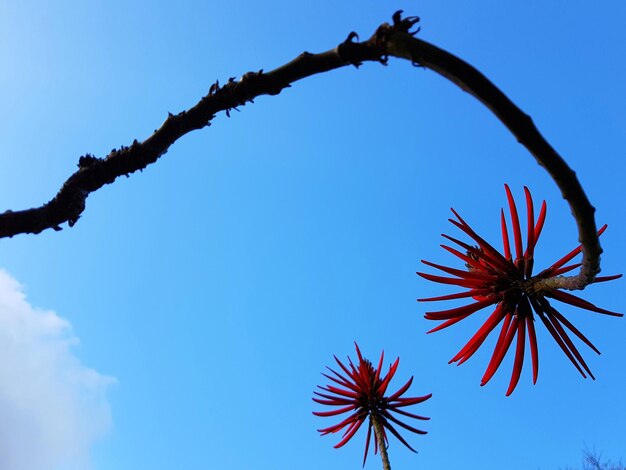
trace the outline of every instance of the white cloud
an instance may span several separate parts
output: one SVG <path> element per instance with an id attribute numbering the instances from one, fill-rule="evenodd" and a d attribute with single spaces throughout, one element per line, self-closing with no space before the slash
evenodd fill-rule
<path id="1" fill-rule="evenodd" d="M 110 408 L 106 396 L 107 387 L 116 380 L 82 365 L 71 349 L 79 341 L 72 335 L 71 324 L 53 312 L 35 308 L 29 304 L 20 284 L 5 271 L 0 270 L 0 470 L 50 470 L 59 468 L 80 469 L 88 468 L 90 445 L 111 426 Z"/>

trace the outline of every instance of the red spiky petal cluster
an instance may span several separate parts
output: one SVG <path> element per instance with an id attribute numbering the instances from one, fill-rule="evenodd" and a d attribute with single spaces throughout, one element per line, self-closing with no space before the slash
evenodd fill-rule
<path id="1" fill-rule="evenodd" d="M 341 441 L 333 447 L 337 448 L 342 447 L 352 438 L 368 417 L 375 415 L 382 427 L 385 443 L 387 443 L 386 429 L 411 450 L 415 451 L 394 427 L 394 424 L 417 434 L 426 434 L 426 432 L 415 428 L 402 422 L 391 413 L 395 413 L 408 417 L 421 420 L 428 420 L 429 418 L 413 414 L 403 410 L 401 408 L 420 403 L 430 398 L 432 394 L 414 398 L 402 397 L 412 384 L 413 376 L 397 391 L 389 396 L 385 396 L 388 386 L 398 367 L 399 358 L 393 363 L 385 376 L 381 377 L 384 355 L 384 350 L 381 355 L 377 369 L 373 367 L 372 363 L 361 355 L 358 345 L 355 343 L 358 360 L 356 367 L 348 356 L 348 366 L 344 365 L 335 355 L 335 360 L 343 372 L 343 375 L 328 367 L 327 368 L 334 375 L 322 374 L 337 385 L 318 386 L 324 393 L 314 392 L 313 400 L 320 404 L 340 408 L 325 412 L 313 412 L 315 416 L 328 417 L 349 413 L 348 417 L 339 423 L 329 427 L 317 430 L 323 435 L 338 432 L 345 429 Z M 370 419 L 368 428 L 363 463 L 365 464 L 372 434 L 373 425 Z M 378 453 L 378 443 L 374 438 L 374 453 Z"/>
<path id="2" fill-rule="evenodd" d="M 538 372 L 538 349 L 534 321 L 537 316 L 563 351 L 585 379 L 586 373 L 594 380 L 593 375 L 566 330 L 572 333 L 598 354 L 597 348 L 549 302 L 552 299 L 587 310 L 613 316 L 624 316 L 622 314 L 602 309 L 576 296 L 553 287 L 548 280 L 580 267 L 580 263 L 565 265 L 581 252 L 581 246 L 575 249 L 535 276 L 532 275 L 534 251 L 546 218 L 546 204 L 544 200 L 538 217 L 535 222 L 532 197 L 528 188 L 524 187 L 527 212 L 527 224 L 526 247 L 524 251 L 517 208 L 509 187 L 505 185 L 512 227 L 515 257 L 512 252 L 504 210 L 501 211 L 501 227 L 503 242 L 503 254 L 482 238 L 451 208 L 457 220 L 448 220 L 472 239 L 478 246 L 471 246 L 447 235 L 442 236 L 464 249 L 464 253 L 450 246 L 440 245 L 446 250 L 465 262 L 466 270 L 447 267 L 422 260 L 423 263 L 453 276 L 447 277 L 418 272 L 425 279 L 440 283 L 465 287 L 467 291 L 443 296 L 421 299 L 417 301 L 437 301 L 468 298 L 473 298 L 473 302 L 464 306 L 441 311 L 427 312 L 424 318 L 445 321 L 428 333 L 446 328 L 491 305 L 496 306 L 492 313 L 476 333 L 450 361 L 461 364 L 472 356 L 498 324 L 502 324 L 493 354 L 481 382 L 481 386 L 486 384 L 495 373 L 516 336 L 516 349 L 512 375 L 506 395 L 510 395 L 516 387 L 521 373 L 525 353 L 526 333 L 530 348 L 533 373 L 533 383 L 536 383 Z M 596 277 L 594 283 L 617 279 L 622 275 Z M 598 232 L 600 236 L 608 226 L 604 225 Z"/>

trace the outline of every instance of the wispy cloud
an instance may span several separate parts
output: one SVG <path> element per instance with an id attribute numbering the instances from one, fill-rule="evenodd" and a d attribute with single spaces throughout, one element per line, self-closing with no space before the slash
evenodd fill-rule
<path id="1" fill-rule="evenodd" d="M 90 446 L 111 426 L 110 408 L 106 396 L 107 387 L 115 380 L 83 365 L 74 354 L 72 348 L 79 341 L 72 335 L 71 324 L 51 311 L 41 310 L 30 305 L 20 284 L 5 271 L 0 270 L 0 470 L 38 470 L 62 468 L 80 469 L 88 468 Z"/>

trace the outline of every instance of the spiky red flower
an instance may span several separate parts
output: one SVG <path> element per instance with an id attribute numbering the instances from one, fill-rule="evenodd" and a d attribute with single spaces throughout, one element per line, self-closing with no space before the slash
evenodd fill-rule
<path id="1" fill-rule="evenodd" d="M 450 361 L 460 364 L 468 360 L 482 344 L 490 333 L 502 322 L 502 326 L 490 361 L 481 382 L 481 387 L 490 380 L 500 365 L 513 340 L 517 336 L 515 357 L 511 379 L 506 395 L 510 395 L 517 385 L 522 369 L 527 331 L 530 347 L 533 372 L 533 383 L 536 383 L 538 372 L 538 349 L 534 321 L 537 316 L 572 363 L 586 379 L 585 371 L 593 380 L 593 375 L 566 330 L 570 331 L 599 355 L 598 349 L 569 321 L 551 304 L 551 299 L 594 312 L 615 316 L 624 315 L 600 308 L 572 294 L 559 290 L 558 276 L 577 268 L 581 263 L 564 266 L 582 251 L 580 246 L 572 251 L 538 274 L 532 275 L 534 250 L 543 227 L 546 215 L 546 204 L 544 200 L 539 215 L 535 223 L 532 197 L 528 188 L 524 187 L 527 211 L 527 243 L 524 251 L 517 209 L 509 187 L 505 186 L 512 224 L 515 256 L 513 260 L 504 210 L 501 210 L 501 227 L 504 249 L 502 254 L 472 230 L 470 226 L 451 208 L 457 220 L 449 219 L 451 223 L 468 235 L 478 246 L 472 246 L 444 234 L 445 238 L 460 246 L 464 252 L 445 245 L 440 246 L 465 262 L 466 270 L 450 268 L 422 260 L 424 264 L 440 270 L 455 277 L 446 277 L 417 272 L 423 278 L 440 283 L 460 286 L 470 290 L 463 292 L 437 297 L 417 299 L 421 301 L 435 301 L 470 298 L 475 301 L 465 306 L 434 312 L 426 312 L 425 319 L 446 321 L 427 333 L 440 330 L 454 324 L 487 307 L 495 305 L 495 309 L 476 333 Z M 596 277 L 594 283 L 616 279 L 622 275 Z M 600 236 L 608 226 L 604 225 L 598 232 Z"/>
<path id="2" fill-rule="evenodd" d="M 402 397 L 412 384 L 413 376 L 397 392 L 385 397 L 388 386 L 398 367 L 399 358 L 393 363 L 385 376 L 381 377 L 384 355 L 383 350 L 376 370 L 370 361 L 362 356 L 357 344 L 355 343 L 358 360 L 356 367 L 348 356 L 348 366 L 344 365 L 335 355 L 334 358 L 344 374 L 339 373 L 329 367 L 326 368 L 335 376 L 322 374 L 337 385 L 317 386 L 326 393 L 314 392 L 313 400 L 318 403 L 340 408 L 325 412 L 312 412 L 317 416 L 328 417 L 349 413 L 349 416 L 339 423 L 329 427 L 317 430 L 323 435 L 338 432 L 345 429 L 341 441 L 333 447 L 337 448 L 342 447 L 352 438 L 365 421 L 370 417 L 364 455 L 363 466 L 366 460 L 373 428 L 373 420 L 377 420 L 381 427 L 385 443 L 387 445 L 386 429 L 390 432 L 412 451 L 416 452 L 399 433 L 394 427 L 394 424 L 417 434 L 426 434 L 426 431 L 419 430 L 402 422 L 391 413 L 395 413 L 408 417 L 421 420 L 429 420 L 429 418 L 413 414 L 403 410 L 401 408 L 423 402 L 430 398 L 433 394 L 412 398 Z M 378 453 L 378 443 L 375 438 L 374 454 Z"/>

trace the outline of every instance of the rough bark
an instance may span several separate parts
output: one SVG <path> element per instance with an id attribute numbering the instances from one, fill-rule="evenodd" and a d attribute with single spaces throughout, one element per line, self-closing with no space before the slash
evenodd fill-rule
<path id="1" fill-rule="evenodd" d="M 593 281 L 600 268 L 601 249 L 596 231 L 594 215 L 595 210 L 587 198 L 575 174 L 540 133 L 529 116 L 524 113 L 485 76 L 469 64 L 449 53 L 414 36 L 418 31 L 410 31 L 418 21 L 417 17 L 402 18 L 400 11 L 393 15 L 393 24 L 383 23 L 368 40 L 358 43 L 356 33 L 350 33 L 347 39 L 331 50 L 316 54 L 305 52 L 290 62 L 272 71 L 247 72 L 238 80 L 231 78 L 222 86 L 217 82 L 211 86 L 207 95 L 191 108 L 175 115 L 170 114 L 160 128 L 142 142 L 135 140 L 129 147 L 123 146 L 100 158 L 87 154 L 79 158 L 78 169 L 66 181 L 53 199 L 39 207 L 20 211 L 8 210 L 0 215 L 0 238 L 26 233 L 39 233 L 47 229 L 61 230 L 61 224 L 74 225 L 83 213 L 87 196 L 123 175 L 127 176 L 157 161 L 182 136 L 192 131 L 208 126 L 217 113 L 224 112 L 228 115 L 231 110 L 244 105 L 260 95 L 276 95 L 296 81 L 317 74 L 350 65 L 358 66 L 365 61 L 375 61 L 386 64 L 389 56 L 410 60 L 414 64 L 430 69 L 448 79 L 476 98 L 493 112 L 496 116 L 549 173 L 561 190 L 570 207 L 577 224 L 583 255 L 581 270 L 578 275 L 560 278 L 559 287 L 569 289 L 582 289 Z"/>

